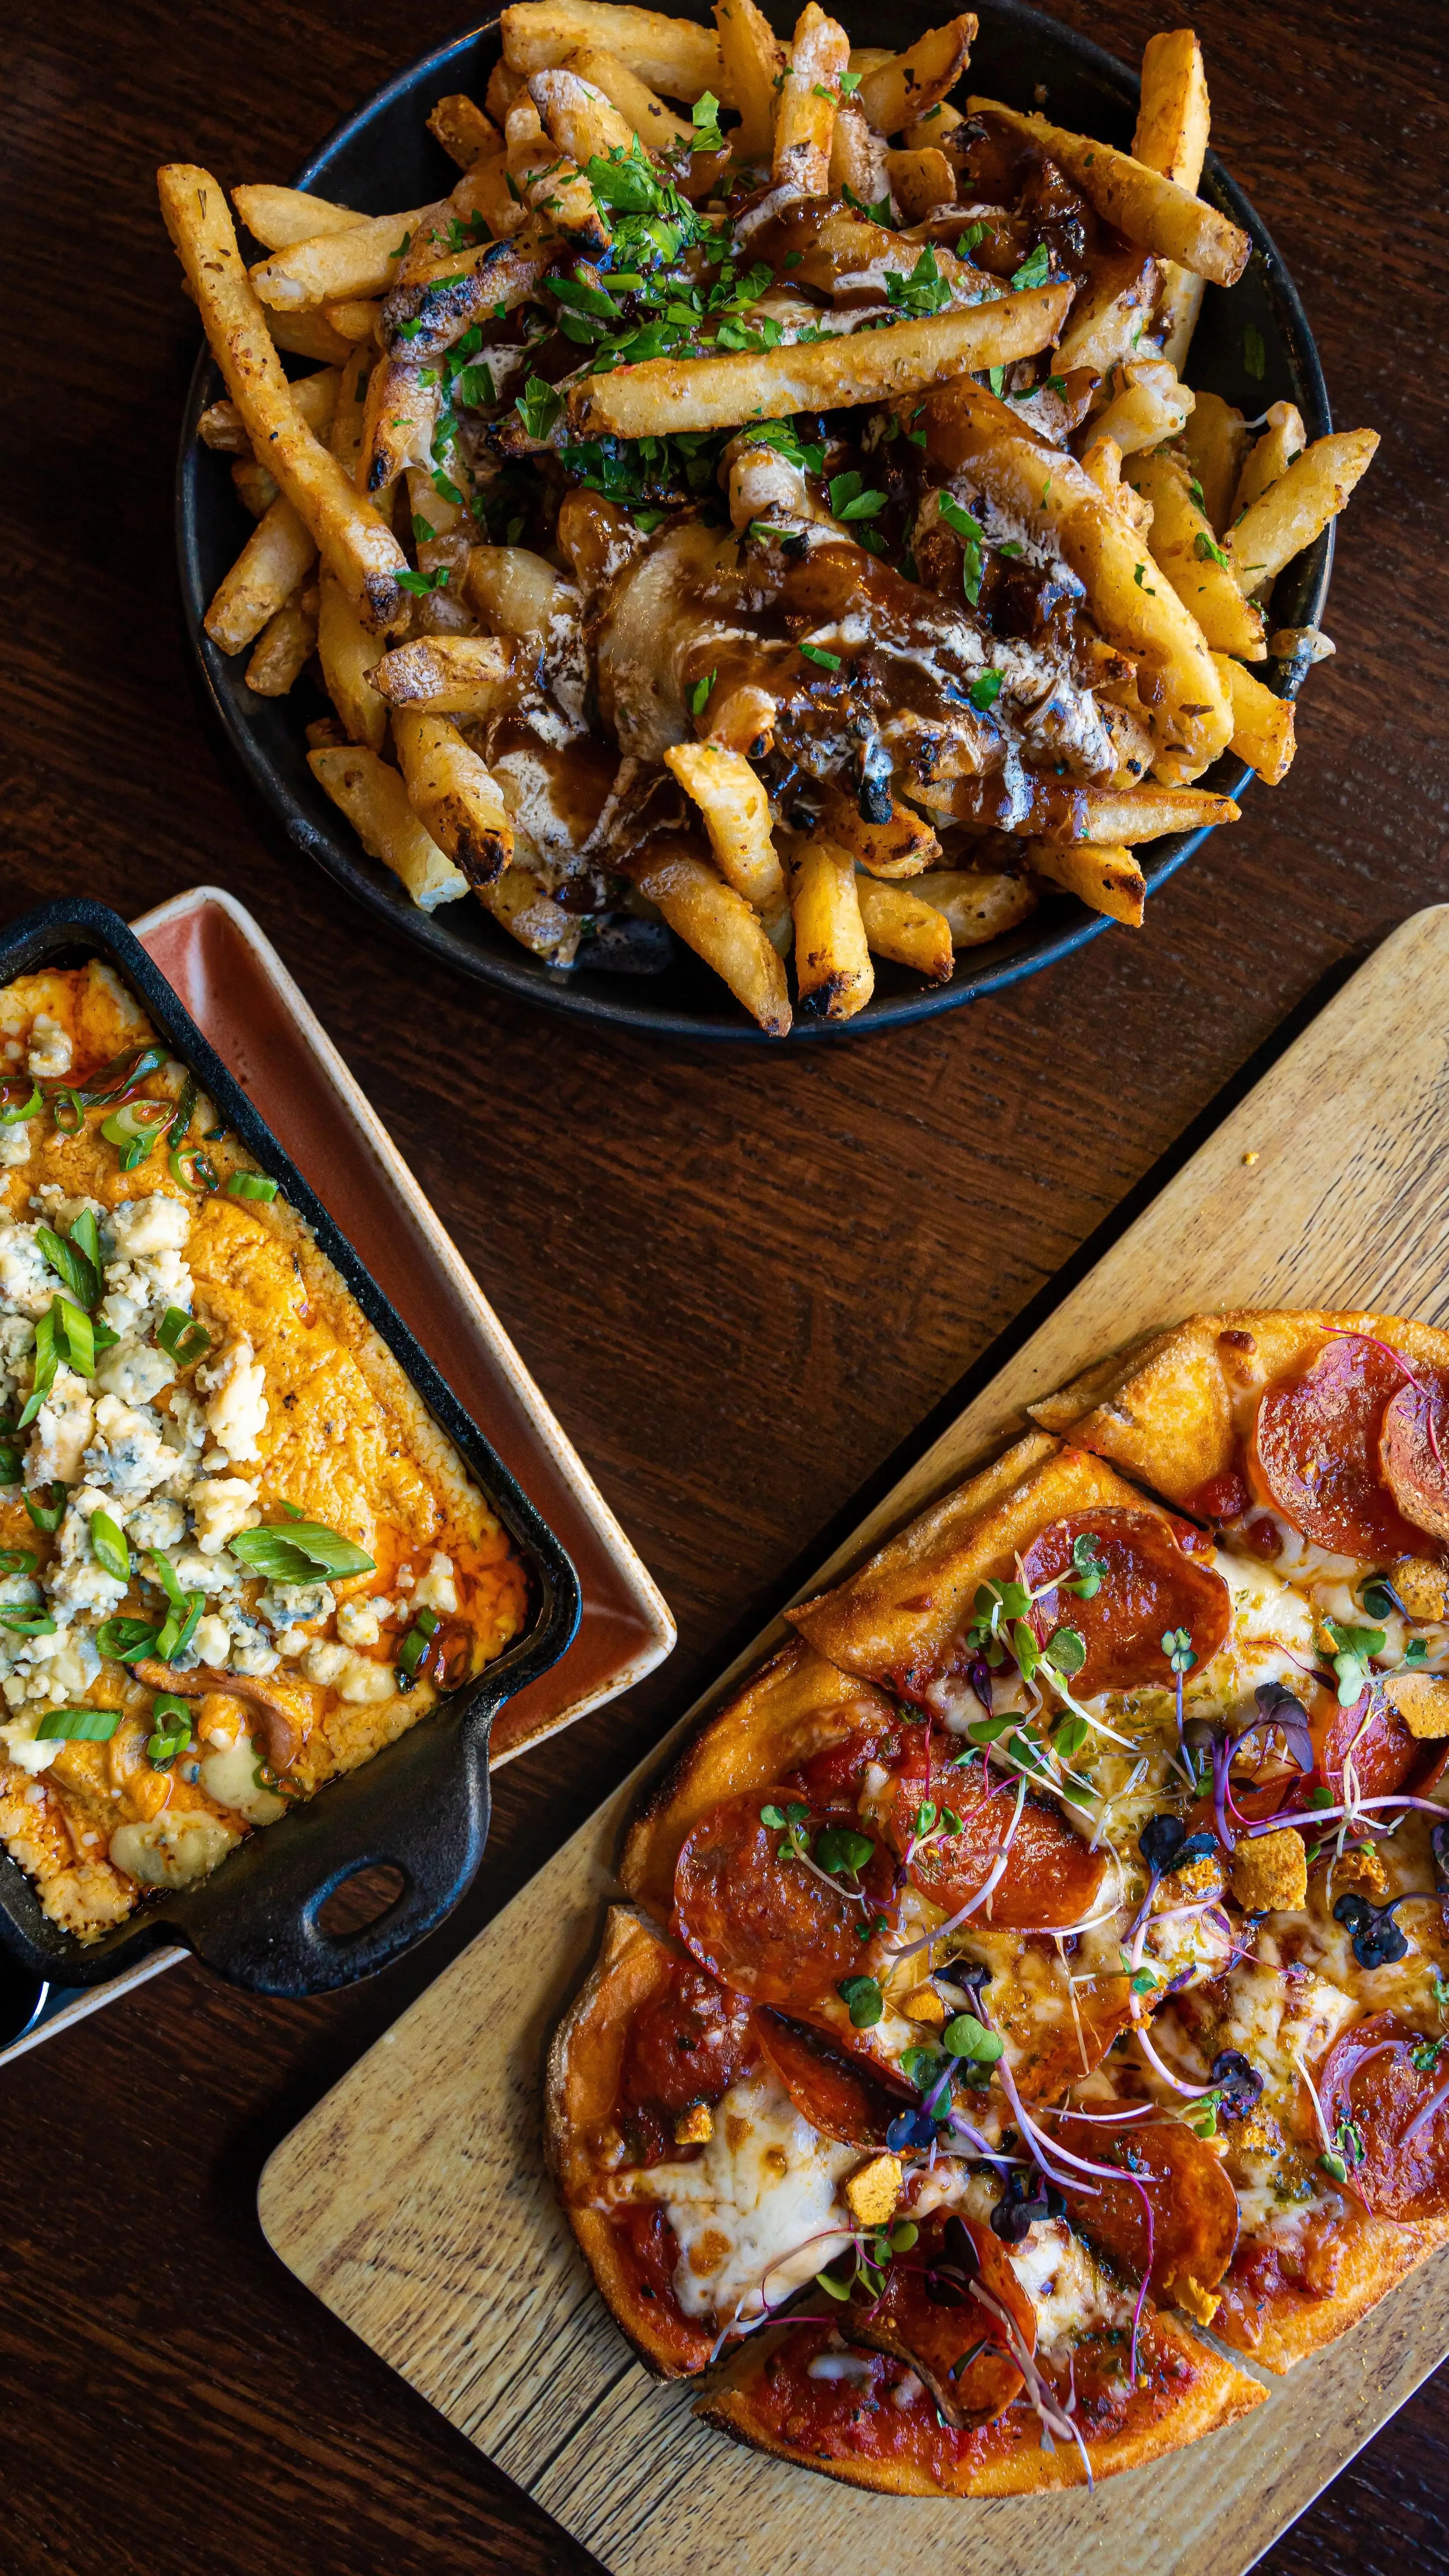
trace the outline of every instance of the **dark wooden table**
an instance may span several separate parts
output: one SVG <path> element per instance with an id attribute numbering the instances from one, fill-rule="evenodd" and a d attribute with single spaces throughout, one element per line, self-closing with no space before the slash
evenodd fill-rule
<path id="1" fill-rule="evenodd" d="M 351 1063 L 675 1606 L 682 1644 L 657 1683 L 502 1774 L 484 1890 L 411 1961 L 362 1990 L 303 2006 L 256 2002 L 184 1966 L 0 2073 L 2 2565 L 79 2576 L 378 2576 L 385 2570 L 581 2571 L 593 2565 L 301 2291 L 260 2239 L 253 2192 L 270 2147 L 590 1808 L 768 1607 L 866 1480 L 1314 995 L 1414 909 L 1449 892 L 1444 745 L 1446 454 L 1443 11 L 1437 0 L 1283 0 L 1271 11 L 1200 0 L 1219 148 L 1247 186 L 1299 279 L 1341 425 L 1375 424 L 1385 444 L 1343 530 L 1327 622 L 1340 654 L 1310 679 L 1297 768 L 1158 895 L 1141 936 L 1117 932 L 1017 992 L 891 1038 L 792 1052 L 717 1053 L 599 1036 L 420 968 L 241 805 L 202 721 L 179 630 L 169 511 L 175 429 L 196 337 L 154 206 L 155 163 L 197 158 L 227 179 L 284 179 L 345 110 L 454 24 L 451 10 L 348 6 L 16 0 L 6 106 L 8 640 L 0 912 L 61 891 L 98 893 L 131 915 L 198 879 L 225 883 L 254 908 Z M 1260 2563 L 1276 2576 L 1449 2569 L 1444 2369 Z M 1181 15 L 1167 0 L 1058 0 L 1059 13 L 1127 56 Z"/>

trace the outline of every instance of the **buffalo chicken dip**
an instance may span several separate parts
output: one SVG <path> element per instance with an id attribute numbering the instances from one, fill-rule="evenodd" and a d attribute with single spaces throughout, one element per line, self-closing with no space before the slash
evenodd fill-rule
<path id="1" fill-rule="evenodd" d="M 107 966 L 24 976 L 0 993 L 0 1833 L 54 1922 L 87 1941 L 128 1915 L 149 1890 L 199 1880 L 254 1829 L 383 1747 L 499 1654 L 526 1623 L 526 1575 L 501 1526 L 305 1224 L 247 1158 Z"/>

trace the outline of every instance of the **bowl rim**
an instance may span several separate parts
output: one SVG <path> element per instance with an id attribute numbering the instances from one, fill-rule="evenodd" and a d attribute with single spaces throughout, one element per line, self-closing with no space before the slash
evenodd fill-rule
<path id="1" fill-rule="evenodd" d="M 379 861 L 370 860 L 320 788 L 305 802 L 224 677 L 241 662 L 214 647 L 202 626 L 208 595 L 200 565 L 200 533 L 210 505 L 200 491 L 199 416 L 225 387 L 203 339 L 188 384 L 176 467 L 174 521 L 183 617 L 205 700 L 251 792 L 292 843 L 364 906 L 374 920 L 402 933 L 411 946 L 480 983 L 599 1026 L 691 1041 L 779 1047 L 720 986 L 716 1006 L 695 1013 L 648 999 L 660 977 L 552 969 L 519 949 L 482 916 L 470 938 L 447 922 L 448 907 L 422 913 Z M 929 1019 L 1021 982 L 1085 948 L 1114 924 L 1066 893 L 1050 895 L 1019 929 L 983 947 L 975 969 L 961 950 L 949 984 L 876 994 L 860 1013 L 843 1023 L 796 1017 L 789 1038 L 809 1042 L 872 1036 Z M 1326 435 L 1333 426 L 1321 362 L 1294 278 L 1250 200 L 1210 149 L 1204 162 L 1203 193 L 1247 233 L 1277 318 L 1310 438 Z M 296 174 L 295 187 L 312 190 L 335 158 L 387 110 L 438 79 L 500 26 L 498 9 L 404 66 L 337 123 Z M 1140 75 L 1091 39 L 1022 0 L 976 0 L 981 19 L 1052 44 L 1116 91 L 1128 109 L 1140 95 Z M 1299 560 L 1304 625 L 1320 624 L 1331 578 L 1336 528 L 1332 522 Z M 1183 866 L 1216 826 L 1163 837 L 1140 860 L 1149 898 Z M 1306 666 L 1269 662 L 1262 675 L 1279 696 L 1296 699 Z M 1256 774 L 1242 761 L 1213 787 L 1238 802 Z M 702 17 L 702 0 L 675 0 L 677 13 Z"/>

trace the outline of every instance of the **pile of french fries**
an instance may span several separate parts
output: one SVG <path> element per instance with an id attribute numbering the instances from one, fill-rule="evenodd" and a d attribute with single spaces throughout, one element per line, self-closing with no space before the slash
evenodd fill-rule
<path id="1" fill-rule="evenodd" d="M 517 0 L 484 99 L 444 97 L 427 122 L 461 174 L 446 198 L 377 218 L 281 186 L 237 186 L 235 215 L 265 253 L 248 271 L 219 182 L 189 164 L 160 171 L 161 207 L 228 391 L 200 421 L 257 525 L 207 610 L 206 632 L 271 697 L 315 670 L 335 712 L 308 725 L 310 767 L 362 841 L 426 910 L 473 893 L 507 934 L 556 968 L 588 963 L 590 937 L 622 916 L 661 917 L 772 1035 L 801 1013 L 845 1020 L 870 999 L 878 957 L 944 982 L 957 952 L 1010 931 L 1054 888 L 1132 927 L 1144 917 L 1140 845 L 1238 812 L 1194 782 L 1227 749 L 1274 784 L 1292 761 L 1294 712 L 1256 667 L 1333 650 L 1315 630 L 1272 631 L 1272 583 L 1343 506 L 1378 444 L 1369 430 L 1308 441 L 1291 403 L 1255 421 L 1184 380 L 1206 283 L 1234 284 L 1250 242 L 1198 193 L 1210 119 L 1200 46 L 1189 29 L 1149 40 L 1132 154 L 968 92 L 973 16 L 928 31 L 904 54 L 860 48 L 811 0 L 784 43 L 752 0 L 715 0 L 715 28 L 604 0 Z"/>

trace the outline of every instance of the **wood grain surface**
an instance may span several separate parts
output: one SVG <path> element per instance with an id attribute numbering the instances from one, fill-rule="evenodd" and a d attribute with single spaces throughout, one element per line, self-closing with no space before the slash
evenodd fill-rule
<path id="1" fill-rule="evenodd" d="M 941 2538 L 940 2505 L 863 2495 L 739 2453 L 693 2421 L 691 2388 L 660 2389 L 629 2353 L 591 2282 L 537 2157 L 543 2059 L 551 2029 L 596 1953 L 625 1819 L 663 1749 L 588 1822 L 271 2158 L 258 2201 L 269 2242 L 330 2308 L 603 2559 L 612 2576 L 873 2575 L 889 2559 L 912 2564 Z M 1440 1321 L 1449 1309 L 1449 1210 L 1438 1175 L 1449 1112 L 1449 904 L 1401 926 L 840 1548 L 800 1589 L 813 1592 L 1031 1427 L 1024 1408 L 1117 1345 L 1196 1308 L 1363 1305 Z M 1449 2348 L 1449 2257 L 1439 2256 L 1335 2347 L 1271 2392 L 1256 2414 L 1154 2469 L 1149 2516 L 1137 2477 L 1088 2493 L 978 2503 L 950 2517 L 948 2547 L 1015 2576 L 1050 2576 L 1096 2552 L 1126 2576 L 1238 2576 Z M 1366 1024 L 1383 1033 L 1379 1049 L 1361 1046 Z M 661 2527 L 657 2498 L 677 2499 Z M 752 1665 L 773 1637 L 745 1649 Z"/>
<path id="2" fill-rule="evenodd" d="M 435 0 L 402 14 L 376 0 L 203 0 L 183 13 L 152 0 L 13 0 L 5 18 L 6 650 L 0 657 L 0 905 L 8 912 L 60 889 L 103 893 L 130 916 L 201 878 L 231 884 L 258 915 L 359 1077 L 673 1605 L 683 1643 L 654 1683 L 502 1774 L 486 1876 L 455 1923 L 377 1985 L 307 2005 L 257 2004 L 183 1967 L 20 2061 L 0 2082 L 0 2156 L 6 2191 L 0 2378 L 8 2425 L 0 2560 L 20 2576 L 394 2576 L 584 2576 L 593 2562 L 289 2278 L 259 2236 L 254 2189 L 268 2151 L 598 1802 L 874 1494 L 894 1453 L 1003 1333 L 1151 1177 L 1274 1036 L 1409 913 L 1449 892 L 1444 704 L 1449 471 L 1440 354 L 1449 333 L 1442 0 L 1282 0 L 1270 11 L 1199 0 L 1219 150 L 1250 191 L 1301 285 L 1340 424 L 1378 426 L 1385 443 L 1342 531 L 1327 621 L 1340 653 L 1308 682 L 1297 766 L 1156 898 L 1144 934 L 1110 933 L 1076 961 L 971 1011 L 864 1045 L 730 1056 L 595 1035 L 422 970 L 296 857 L 243 800 L 202 722 L 179 630 L 171 542 L 172 443 L 196 336 L 154 208 L 154 164 L 185 155 L 231 179 L 286 179 L 340 116 L 403 61 L 462 23 Z M 1439 2374 L 1262 2562 L 1270 2576 L 1388 2576 L 1449 2569 L 1449 2373 Z M 1126 57 L 1187 14 L 1172 0 L 1055 0 L 1058 14 Z"/>

